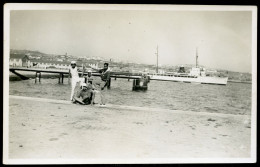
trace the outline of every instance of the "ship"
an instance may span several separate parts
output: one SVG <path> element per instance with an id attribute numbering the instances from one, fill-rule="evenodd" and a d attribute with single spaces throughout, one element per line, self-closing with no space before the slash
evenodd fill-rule
<path id="1" fill-rule="evenodd" d="M 226 85 L 228 80 L 228 77 L 216 76 L 210 76 L 206 75 L 206 69 L 202 67 L 199 67 L 198 62 L 198 50 L 196 47 L 196 66 L 191 68 L 190 72 L 189 73 L 185 72 L 185 70 L 184 66 L 180 66 L 178 72 L 171 73 L 161 74 L 158 73 L 158 46 L 157 48 L 157 73 L 153 74 L 148 74 L 150 80 L 170 81 L 177 82 L 189 83 L 202 84 L 211 84 L 222 85 Z"/>

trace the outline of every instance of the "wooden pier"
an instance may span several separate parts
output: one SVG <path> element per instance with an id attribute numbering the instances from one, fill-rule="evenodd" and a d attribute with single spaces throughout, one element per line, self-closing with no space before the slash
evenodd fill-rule
<path id="1" fill-rule="evenodd" d="M 14 67 L 13 67 L 8 69 L 10 70 L 9 71 L 20 77 L 22 80 L 26 80 L 29 79 L 29 78 L 17 72 L 18 71 L 24 71 L 35 72 L 35 83 L 40 82 L 41 82 L 42 73 L 50 73 L 59 74 L 58 80 L 58 84 L 59 83 L 63 84 L 65 75 L 69 75 L 69 70 L 50 69 L 30 68 Z M 111 78 L 115 78 L 115 80 L 118 78 L 128 79 L 128 81 L 131 79 L 137 79 L 141 78 L 141 74 L 137 74 L 126 72 L 111 72 L 108 88 L 111 84 Z M 92 72 L 92 76 L 100 76 L 100 73 L 94 72 Z M 85 71 L 83 75 L 87 75 L 87 71 L 86 73 Z M 79 73 L 81 73 L 80 71 Z"/>

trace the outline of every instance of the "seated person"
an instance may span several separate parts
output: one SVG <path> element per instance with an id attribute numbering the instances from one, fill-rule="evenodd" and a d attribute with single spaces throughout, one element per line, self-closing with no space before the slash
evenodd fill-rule
<path id="1" fill-rule="evenodd" d="M 92 71 L 90 70 L 88 70 L 87 74 L 88 72 L 87 76 L 84 76 L 85 80 L 85 83 L 91 83 L 92 85 L 94 78 L 92 75 Z"/>
<path id="2" fill-rule="evenodd" d="M 81 90 L 81 85 L 84 81 L 84 78 L 79 78 L 77 83 L 76 84 L 74 89 L 74 93 L 72 97 L 73 104 L 75 101 L 74 97 L 76 97 L 77 92 Z"/>
<path id="3" fill-rule="evenodd" d="M 81 83 L 81 89 L 77 91 L 77 92 L 74 97 L 76 104 L 77 102 L 84 105 L 92 104 L 91 105 L 95 104 L 94 103 L 94 92 L 93 92 L 91 84 Z"/>
<path id="4" fill-rule="evenodd" d="M 87 76 L 84 76 L 85 79 L 85 83 L 87 83 L 91 84 L 92 88 L 92 89 L 96 94 L 98 92 L 96 87 L 100 86 L 100 83 L 96 81 L 98 80 L 94 79 L 94 77 L 92 75 L 92 71 L 90 70 L 88 70 L 88 72 Z"/>

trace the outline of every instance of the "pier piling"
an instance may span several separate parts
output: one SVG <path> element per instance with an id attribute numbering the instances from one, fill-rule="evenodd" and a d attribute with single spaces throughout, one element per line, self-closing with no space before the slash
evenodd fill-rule
<path id="1" fill-rule="evenodd" d="M 63 72 L 61 75 L 62 77 L 62 83 L 63 85 L 64 76 Z"/>
<path id="2" fill-rule="evenodd" d="M 59 73 L 58 83 L 62 83 L 63 85 L 64 78 L 64 74 L 63 73 Z"/>
<path id="3" fill-rule="evenodd" d="M 35 79 L 35 83 L 37 83 L 38 73 L 39 73 L 39 82 L 41 82 L 41 73 L 39 72 L 36 72 Z"/>
<path id="4" fill-rule="evenodd" d="M 35 84 L 37 81 L 37 73 L 36 71 L 35 80 Z"/>
<path id="5" fill-rule="evenodd" d="M 110 89 L 111 83 L 111 78 L 109 78 L 107 88 Z"/>
<path id="6" fill-rule="evenodd" d="M 133 81 L 133 85 L 132 89 L 133 91 L 138 90 L 146 91 L 148 88 L 148 79 L 146 78 L 142 78 L 140 79 L 134 79 Z"/>
<path id="7" fill-rule="evenodd" d="M 39 73 L 39 82 L 41 82 L 41 73 Z"/>

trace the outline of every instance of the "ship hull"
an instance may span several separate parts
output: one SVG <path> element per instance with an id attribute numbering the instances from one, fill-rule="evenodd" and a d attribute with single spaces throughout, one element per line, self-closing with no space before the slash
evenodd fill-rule
<path id="1" fill-rule="evenodd" d="M 201 76 L 194 78 L 196 77 L 183 77 L 167 76 L 151 75 L 150 74 L 150 79 L 153 80 L 168 81 L 179 82 L 190 83 L 205 84 L 209 84 L 226 85 L 227 83 L 228 77 L 201 77 Z"/>

